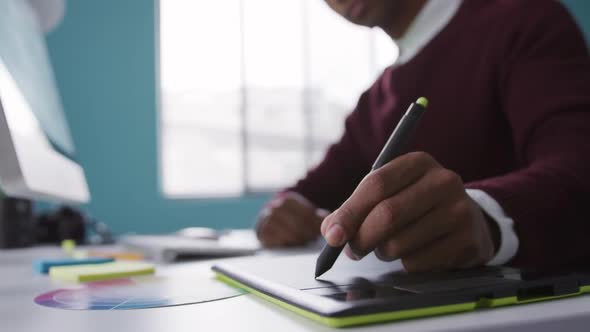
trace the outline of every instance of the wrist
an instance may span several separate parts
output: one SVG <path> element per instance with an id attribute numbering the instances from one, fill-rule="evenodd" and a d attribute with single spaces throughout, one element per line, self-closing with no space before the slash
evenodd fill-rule
<path id="1" fill-rule="evenodd" d="M 482 209 L 480 209 L 483 215 L 486 222 L 491 239 L 493 244 L 494 250 L 493 249 L 494 256 L 496 255 L 500 246 L 501 240 L 501 235 L 499 227 L 497 222 L 486 212 Z"/>

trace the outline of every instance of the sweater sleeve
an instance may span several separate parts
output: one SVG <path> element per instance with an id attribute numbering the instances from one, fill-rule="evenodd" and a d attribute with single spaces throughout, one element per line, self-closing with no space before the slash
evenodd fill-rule
<path id="1" fill-rule="evenodd" d="M 511 173 L 470 183 L 465 186 L 485 191 L 494 198 L 514 221 L 514 227 L 520 242 L 519 249 L 511 264 L 517 266 L 538 268 L 571 265 L 578 265 L 590 257 L 590 141 L 590 58 L 580 31 L 567 11 L 557 2 L 543 1 L 544 5 L 528 9 L 520 22 L 521 26 L 516 35 L 511 37 L 509 54 L 502 68 L 503 80 L 501 84 L 502 106 L 511 127 L 518 167 Z"/>
<path id="2" fill-rule="evenodd" d="M 366 154 L 370 149 L 365 142 L 373 142 L 371 138 L 365 135 L 373 135 L 371 128 L 371 116 L 370 112 L 374 112 L 383 101 L 383 96 L 380 85 L 386 72 L 375 82 L 373 86 L 361 95 L 355 109 L 346 119 L 344 132 L 339 141 L 330 147 L 322 161 L 314 168 L 309 171 L 304 178 L 300 180 L 292 187 L 286 191 L 294 191 L 302 195 L 319 208 L 331 211 L 339 207 L 352 193 L 358 184 L 369 171 L 371 166 L 370 158 Z"/>

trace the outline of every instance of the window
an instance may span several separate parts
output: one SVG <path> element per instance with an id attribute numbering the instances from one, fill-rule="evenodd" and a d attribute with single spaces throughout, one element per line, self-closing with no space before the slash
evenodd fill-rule
<path id="1" fill-rule="evenodd" d="M 159 3 L 160 91 L 160 158 L 161 184 L 166 197 L 188 197 L 237 196 L 245 193 L 274 190 L 291 184 L 321 159 L 327 148 L 342 135 L 344 119 L 352 110 L 359 96 L 385 67 L 393 63 L 397 55 L 397 49 L 384 33 L 349 24 L 328 8 L 322 0 L 166 0 Z"/>

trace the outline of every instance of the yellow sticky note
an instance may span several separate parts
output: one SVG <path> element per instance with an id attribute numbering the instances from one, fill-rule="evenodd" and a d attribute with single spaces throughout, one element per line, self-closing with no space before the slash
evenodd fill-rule
<path id="1" fill-rule="evenodd" d="M 49 274 L 52 278 L 64 281 L 77 282 L 86 282 L 110 279 L 123 278 L 133 276 L 151 274 L 155 273 L 155 267 L 153 264 L 142 262 L 125 262 L 115 261 L 117 262 L 98 264 L 94 264 L 71 266 L 66 266 L 52 267 L 49 272 Z"/>

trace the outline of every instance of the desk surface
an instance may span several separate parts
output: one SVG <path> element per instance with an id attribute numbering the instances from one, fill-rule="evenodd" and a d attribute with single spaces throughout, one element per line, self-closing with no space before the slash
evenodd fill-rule
<path id="1" fill-rule="evenodd" d="M 50 330 L 63 332 L 76 331 L 142 331 L 222 331 L 277 331 L 277 326 L 282 331 L 322 331 L 333 330 L 285 310 L 251 295 L 246 295 L 208 303 L 153 309 L 109 311 L 78 311 L 49 308 L 34 304 L 33 297 L 59 287 L 47 277 L 33 274 L 32 262 L 35 258 L 60 254 L 59 248 L 38 248 L 0 251 L 0 330 L 14 332 L 25 331 L 29 332 Z M 575 298 L 437 317 L 390 323 L 342 330 L 347 332 L 358 331 L 509 331 L 518 329 L 519 332 L 532 331 L 587 331 L 590 323 L 590 295 Z M 202 261 L 169 265 L 159 267 L 158 273 L 187 274 L 201 273 L 207 274 L 213 261 Z"/>

